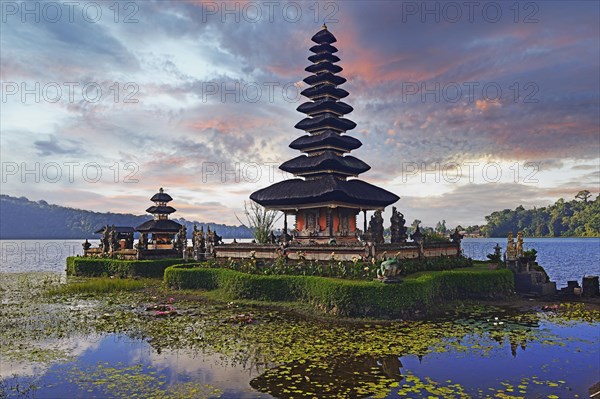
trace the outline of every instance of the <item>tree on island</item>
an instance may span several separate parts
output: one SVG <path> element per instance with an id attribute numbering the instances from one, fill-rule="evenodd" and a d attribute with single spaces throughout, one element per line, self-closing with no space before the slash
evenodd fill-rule
<path id="1" fill-rule="evenodd" d="M 257 243 L 264 244 L 269 242 L 270 235 L 275 223 L 277 222 L 282 215 L 277 211 L 267 209 L 251 200 L 248 207 L 248 202 L 244 201 L 244 213 L 247 220 L 247 224 L 245 223 L 236 215 L 236 217 L 240 223 L 251 230 Z"/>
<path id="2" fill-rule="evenodd" d="M 588 202 L 588 199 L 593 195 L 587 190 L 581 190 L 583 191 L 579 191 L 576 195 L 575 198 L 579 199 L 586 203 Z"/>

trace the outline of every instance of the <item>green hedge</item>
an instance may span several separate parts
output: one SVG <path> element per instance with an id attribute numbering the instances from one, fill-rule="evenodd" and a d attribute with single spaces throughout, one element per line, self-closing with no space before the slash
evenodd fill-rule
<path id="1" fill-rule="evenodd" d="M 326 261 L 303 260 L 295 261 L 280 257 L 272 261 L 259 261 L 253 258 L 245 259 L 214 259 L 203 263 L 205 267 L 218 268 L 224 268 L 245 273 L 261 275 L 293 275 L 314 276 L 371 281 L 377 277 L 377 271 L 381 264 L 381 259 L 374 262 L 356 259 L 356 261 L 324 260 Z M 408 275 L 422 271 L 438 271 L 469 267 L 473 266 L 473 260 L 462 256 L 441 256 L 433 258 L 417 259 L 402 259 L 400 263 L 403 275 Z"/>
<path id="2" fill-rule="evenodd" d="M 514 282 L 512 274 L 509 270 L 464 270 L 429 272 L 413 279 L 409 279 L 397 284 L 384 284 L 380 282 L 347 280 L 310 276 L 255 275 L 242 273 L 226 269 L 205 268 L 198 264 L 192 264 L 171 266 L 165 270 L 164 281 L 168 286 L 180 289 L 203 289 L 207 290 L 220 289 L 232 298 L 271 301 L 300 301 L 309 303 L 327 313 L 354 316 L 372 315 L 377 316 L 410 317 L 415 310 L 428 311 L 443 300 L 460 299 L 484 299 L 509 295 L 514 291 Z"/>
<path id="3" fill-rule="evenodd" d="M 126 277 L 144 277 L 161 278 L 164 274 L 164 270 L 168 267 L 182 262 L 182 259 L 137 260 L 123 260 L 106 258 L 68 257 L 66 262 L 67 266 L 67 275 L 91 277 L 109 276 Z"/>

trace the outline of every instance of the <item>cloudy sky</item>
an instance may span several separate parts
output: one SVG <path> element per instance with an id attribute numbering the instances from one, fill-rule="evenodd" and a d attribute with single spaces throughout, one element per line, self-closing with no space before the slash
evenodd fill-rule
<path id="1" fill-rule="evenodd" d="M 304 88 L 311 38 L 325 21 L 336 38 L 349 97 L 344 100 L 356 109 L 348 117 L 359 125 L 349 133 L 364 143 L 353 154 L 373 167 L 360 178 L 383 187 L 402 197 L 396 205 L 409 221 L 417 218 L 430 225 L 444 218 L 449 226 L 481 223 L 493 210 L 547 205 L 560 197 L 571 198 L 582 188 L 598 193 L 600 182 L 600 3 L 591 1 L 481 2 L 360 1 L 344 2 L 244 2 L 156 1 L 1 2 L 1 133 L 2 193 L 79 208 L 140 214 L 149 204 L 149 198 L 162 186 L 175 198 L 176 217 L 233 224 L 251 192 L 287 177 L 276 166 L 297 155 L 287 144 L 304 133 L 292 127 L 304 116 L 294 110 L 305 100 L 297 94 Z"/>

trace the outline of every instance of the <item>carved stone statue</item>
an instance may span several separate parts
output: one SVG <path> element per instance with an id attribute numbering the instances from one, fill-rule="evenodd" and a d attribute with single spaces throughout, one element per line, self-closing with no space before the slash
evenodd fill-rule
<path id="1" fill-rule="evenodd" d="M 507 247 L 506 251 L 507 257 L 508 259 L 512 259 L 514 260 L 516 256 L 516 250 L 515 243 L 514 241 L 512 231 L 508 233 L 507 243 Z"/>
<path id="2" fill-rule="evenodd" d="M 523 247 L 523 235 L 522 231 L 519 231 L 517 234 L 517 240 L 515 252 L 517 257 L 522 257 L 523 255 L 524 248 Z"/>
<path id="3" fill-rule="evenodd" d="M 102 234 L 101 242 L 102 252 L 105 253 L 109 252 L 110 246 L 110 229 L 108 225 L 106 225 Z"/>
<path id="4" fill-rule="evenodd" d="M 378 244 L 384 243 L 384 232 L 382 212 L 378 209 L 371 218 L 369 222 L 368 234 L 371 241 Z"/>
<path id="5" fill-rule="evenodd" d="M 198 234 L 198 248 L 200 253 L 204 253 L 206 250 L 206 241 L 203 226 L 201 226 L 201 227 Z"/>
<path id="6" fill-rule="evenodd" d="M 199 260 L 203 260 L 206 247 L 206 245 L 203 227 L 202 225 L 199 231 L 195 224 L 192 238 L 193 248 L 193 253 L 194 259 Z"/>
<path id="7" fill-rule="evenodd" d="M 395 280 L 402 271 L 401 267 L 398 260 L 396 258 L 392 258 L 383 262 L 380 267 L 377 271 L 377 278 L 384 281 L 391 280 Z"/>
<path id="8" fill-rule="evenodd" d="M 420 245 L 422 244 L 424 240 L 424 236 L 420 229 L 419 225 L 417 224 L 416 228 L 413 234 L 410 235 L 411 239 L 416 243 Z"/>
<path id="9" fill-rule="evenodd" d="M 148 241 L 147 237 L 147 233 L 141 233 L 137 245 L 137 249 L 140 250 L 146 250 L 147 248 Z"/>
<path id="10" fill-rule="evenodd" d="M 454 243 L 460 243 L 464 236 L 459 232 L 458 228 L 458 226 L 450 237 Z"/>
<path id="11" fill-rule="evenodd" d="M 215 230 L 213 233 L 212 237 L 213 241 L 212 241 L 214 246 L 216 246 L 222 244 L 222 236 L 219 236 Z"/>
<path id="12" fill-rule="evenodd" d="M 174 246 L 177 252 L 182 253 L 186 251 L 187 245 L 187 229 L 185 225 L 182 225 L 177 235 L 177 238 L 174 244 Z"/>
<path id="13" fill-rule="evenodd" d="M 198 230 L 196 224 L 193 225 L 192 238 L 192 248 L 195 250 L 197 248 Z"/>
<path id="14" fill-rule="evenodd" d="M 206 249 L 205 253 L 209 254 L 213 254 L 214 252 L 215 233 L 209 229 L 211 228 L 209 227 L 207 228 L 206 239 Z"/>
<path id="15" fill-rule="evenodd" d="M 113 253 L 119 250 L 120 249 L 120 245 L 118 237 L 118 234 L 114 225 L 113 224 L 110 230 L 110 249 Z"/>
<path id="16" fill-rule="evenodd" d="M 276 244 L 277 242 L 277 238 L 274 233 L 275 232 L 271 231 L 268 240 L 270 244 Z"/>
<path id="17" fill-rule="evenodd" d="M 397 211 L 396 207 L 392 207 L 392 215 L 390 220 L 391 222 L 391 243 L 399 243 L 406 242 L 407 238 L 408 238 L 406 233 L 407 229 L 405 225 L 405 220 L 403 214 Z"/>

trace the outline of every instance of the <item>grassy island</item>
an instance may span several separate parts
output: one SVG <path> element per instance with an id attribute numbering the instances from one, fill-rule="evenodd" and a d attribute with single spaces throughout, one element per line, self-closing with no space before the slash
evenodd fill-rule
<path id="1" fill-rule="evenodd" d="M 244 263 L 222 262 L 182 263 L 182 259 L 168 259 L 149 261 L 129 261 L 106 258 L 88 258 L 72 257 L 67 260 L 67 275 L 93 277 L 105 276 L 143 278 L 154 278 L 163 277 L 166 286 L 172 289 L 215 291 L 210 294 L 226 300 L 253 300 L 267 302 L 301 302 L 327 314 L 354 317 L 372 316 L 393 318 L 397 317 L 410 318 L 416 313 L 427 313 L 444 301 L 470 299 L 492 299 L 510 296 L 514 291 L 514 281 L 511 272 L 505 269 L 490 271 L 485 263 L 472 263 L 469 259 L 451 258 L 422 261 L 407 261 L 403 265 L 405 271 L 397 283 L 390 284 L 374 281 L 376 264 L 341 262 L 317 263 L 277 262 L 267 265 L 258 265 L 254 259 Z"/>
<path id="2" fill-rule="evenodd" d="M 186 289 L 219 290 L 223 297 L 233 300 L 244 299 L 264 301 L 299 301 L 310 304 L 326 313 L 347 316 L 377 316 L 409 318 L 415 311 L 426 312 L 435 306 L 446 300 L 463 299 L 491 299 L 511 295 L 514 289 L 513 274 L 507 270 L 488 270 L 485 265 L 451 270 L 418 272 L 407 276 L 396 284 L 387 284 L 377 281 L 357 281 L 315 276 L 267 275 L 256 275 L 220 268 L 210 268 L 203 264 L 184 264 L 169 267 L 165 270 L 164 281 L 171 288 Z"/>

